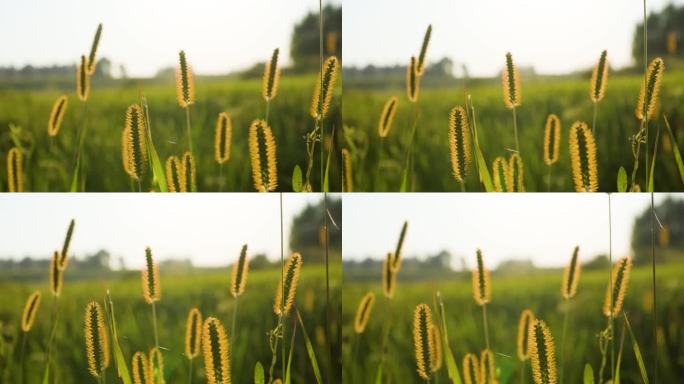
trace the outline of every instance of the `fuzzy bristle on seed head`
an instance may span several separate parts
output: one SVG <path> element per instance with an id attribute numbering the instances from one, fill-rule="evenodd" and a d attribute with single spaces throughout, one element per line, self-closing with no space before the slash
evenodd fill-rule
<path id="1" fill-rule="evenodd" d="M 274 191 L 278 186 L 277 172 L 276 147 L 275 139 L 271 129 L 264 120 L 258 119 L 253 121 L 249 129 L 249 147 L 252 169 L 253 183 L 256 190 L 262 192 Z"/>
<path id="2" fill-rule="evenodd" d="M 645 84 L 642 84 L 636 109 L 636 117 L 640 120 L 649 121 L 654 115 L 657 107 L 661 81 L 664 69 L 664 61 L 659 57 L 652 60 L 648 67 Z"/>
<path id="3" fill-rule="evenodd" d="M 273 309 L 275 314 L 287 316 L 291 310 L 294 303 L 299 276 L 302 263 L 302 257 L 300 253 L 294 252 L 288 259 L 285 268 L 284 281 L 279 281 L 274 302 Z M 283 290 L 285 294 L 283 297 Z"/>
<path id="4" fill-rule="evenodd" d="M 185 192 L 192 192 L 196 191 L 196 170 L 195 163 L 193 155 L 189 152 L 185 152 L 181 160 L 182 166 L 183 180 L 185 184 L 183 188 Z"/>
<path id="5" fill-rule="evenodd" d="M 61 252 L 59 254 L 59 261 L 58 266 L 61 271 L 65 270 L 68 264 L 69 257 L 70 247 L 71 242 L 75 226 L 75 220 L 71 219 L 66 233 Z"/>
<path id="6" fill-rule="evenodd" d="M 225 112 L 221 112 L 218 116 L 217 124 L 215 132 L 215 161 L 220 164 L 227 162 L 230 158 L 230 150 L 232 134 L 232 124 L 229 115 Z"/>
<path id="7" fill-rule="evenodd" d="M 431 374 L 431 368 L 435 359 L 434 352 L 433 340 L 430 336 L 430 328 L 432 324 L 432 318 L 431 311 L 428 305 L 424 304 L 419 304 L 415 309 L 414 313 L 413 330 L 414 343 L 417 366 L 417 371 L 421 379 L 428 380 Z"/>
<path id="8" fill-rule="evenodd" d="M 341 151 L 342 161 L 342 192 L 353 192 L 353 180 L 352 165 L 351 154 L 347 148 L 343 148 Z"/>
<path id="9" fill-rule="evenodd" d="M 493 353 L 490 349 L 485 349 L 481 351 L 480 360 L 480 377 L 481 383 L 486 384 L 493 384 L 497 383 L 496 378 L 496 366 Z"/>
<path id="10" fill-rule="evenodd" d="M 629 280 L 632 263 L 630 257 L 623 257 L 616 262 L 612 272 L 612 288 L 609 284 L 607 289 L 603 307 L 603 314 L 608 317 L 612 316 L 614 317 L 619 316 L 622 311 Z M 611 300 L 613 304 L 611 306 Z"/>
<path id="11" fill-rule="evenodd" d="M 23 154 L 19 148 L 14 147 L 9 150 L 7 157 L 7 174 L 8 180 L 9 192 L 23 192 Z"/>
<path id="12" fill-rule="evenodd" d="M 608 71 L 607 52 L 606 50 L 602 51 L 602 52 L 600 57 L 593 69 L 592 73 L 591 82 L 590 97 L 593 102 L 596 103 L 602 100 L 604 96 L 605 92 Z"/>
<path id="13" fill-rule="evenodd" d="M 418 74 L 417 61 L 415 57 L 416 56 L 412 56 L 409 64 L 407 68 L 407 77 L 406 82 L 407 92 L 407 96 L 410 102 L 416 102 L 418 98 L 419 94 L 420 82 L 420 75 Z"/>
<path id="14" fill-rule="evenodd" d="M 198 308 L 193 308 L 189 311 L 186 323 L 185 344 L 185 354 L 188 359 L 193 359 L 199 355 L 201 343 L 202 319 L 202 315 Z"/>
<path id="15" fill-rule="evenodd" d="M 424 74 L 426 66 L 425 61 L 426 63 L 426 55 L 430 40 L 432 31 L 432 25 L 429 25 L 425 33 L 420 52 L 418 57 L 417 66 L 417 72 L 418 76 L 422 76 Z"/>
<path id="16" fill-rule="evenodd" d="M 506 55 L 506 65 L 503 71 L 502 78 L 504 101 L 507 108 L 512 109 L 521 105 L 521 89 L 519 73 L 513 61 L 512 55 L 509 51 Z"/>
<path id="17" fill-rule="evenodd" d="M 354 329 L 357 334 L 360 334 L 364 332 L 370 317 L 375 301 L 375 294 L 372 292 L 367 292 L 359 303 L 356 313 L 354 323 Z"/>
<path id="18" fill-rule="evenodd" d="M 597 151 L 593 134 L 586 123 L 577 121 L 571 127 L 569 133 L 569 148 L 574 186 L 577 192 L 594 192 L 598 191 Z"/>
<path id="19" fill-rule="evenodd" d="M 125 124 L 123 144 L 125 147 L 123 150 L 125 167 L 124 168 L 128 174 L 132 179 L 140 181 L 145 173 L 148 165 L 148 152 L 146 147 L 145 124 L 144 116 L 142 110 L 138 104 L 132 104 L 127 108 Z"/>
<path id="20" fill-rule="evenodd" d="M 393 259 L 391 265 L 392 269 L 396 272 L 400 271 L 402 259 L 402 251 L 407 231 L 408 221 L 405 221 L 402 226 L 395 250 L 393 254 Z"/>
<path id="21" fill-rule="evenodd" d="M 176 156 L 170 156 L 166 162 L 166 176 L 167 184 L 169 192 L 186 192 L 185 187 L 186 187 L 185 176 L 183 171 L 183 167 L 180 159 Z"/>
<path id="22" fill-rule="evenodd" d="M 563 277 L 562 288 L 561 288 L 564 299 L 568 300 L 575 296 L 577 291 L 577 288 L 581 270 L 581 265 L 578 260 L 579 246 L 576 246 L 573 252 L 570 263 L 565 268 Z"/>
<path id="23" fill-rule="evenodd" d="M 37 312 L 39 308 L 41 297 L 41 293 L 38 291 L 34 291 L 28 298 L 23 311 L 22 315 L 21 328 L 23 332 L 29 332 L 32 327 Z"/>
<path id="24" fill-rule="evenodd" d="M 63 271 L 59 267 L 59 260 L 60 256 L 58 251 L 54 251 L 50 264 L 49 280 L 51 292 L 52 292 L 53 296 L 58 297 L 61 292 L 63 281 Z"/>
<path id="25" fill-rule="evenodd" d="M 108 333 L 105 327 L 104 317 L 100 304 L 94 301 L 88 304 L 85 311 L 85 322 L 84 330 L 85 334 L 86 354 L 89 372 L 95 377 L 98 378 L 102 375 L 104 371 L 109 365 L 109 346 Z"/>
<path id="26" fill-rule="evenodd" d="M 480 384 L 480 365 L 479 360 L 476 354 L 468 353 L 464 356 L 462 365 L 463 367 L 464 380 L 464 384 Z"/>
<path id="27" fill-rule="evenodd" d="M 81 101 L 86 101 L 88 97 L 89 91 L 89 82 L 90 80 L 87 67 L 88 65 L 86 56 L 82 54 L 81 58 L 80 63 L 77 67 L 77 71 L 76 75 L 77 79 L 77 95 Z"/>
<path id="28" fill-rule="evenodd" d="M 132 368 L 133 384 L 153 384 L 151 372 L 152 372 L 149 361 L 147 355 L 142 352 L 138 351 L 133 355 L 132 360 Z"/>
<path id="29" fill-rule="evenodd" d="M 192 71 L 187 61 L 185 51 L 179 51 L 179 63 L 176 76 L 177 99 L 180 107 L 182 108 L 186 108 L 195 102 L 195 93 L 193 76 Z"/>
<path id="30" fill-rule="evenodd" d="M 529 333 L 530 325 L 534 322 L 535 318 L 533 312 L 529 309 L 524 309 L 521 313 L 518 326 L 517 351 L 518 358 L 523 362 L 529 359 Z"/>
<path id="31" fill-rule="evenodd" d="M 482 253 L 480 249 L 478 249 L 476 255 L 477 266 L 472 272 L 472 280 L 474 295 L 474 299 L 477 304 L 481 306 L 490 302 L 491 293 L 490 280 L 490 274 L 488 269 L 484 265 Z"/>
<path id="32" fill-rule="evenodd" d="M 492 164 L 493 178 L 494 190 L 497 192 L 513 192 L 513 176 L 510 168 L 508 163 L 505 158 L 500 156 L 495 159 Z"/>
<path id="33" fill-rule="evenodd" d="M 383 262 L 382 282 L 383 290 L 384 295 L 388 298 L 393 298 L 396 284 L 396 270 L 392 266 L 394 261 L 394 257 L 392 253 L 388 253 L 386 258 Z"/>
<path id="34" fill-rule="evenodd" d="M 217 318 L 213 317 L 209 317 L 204 322 L 202 332 L 202 344 L 207 381 L 210 384 L 230 384 L 231 380 L 228 339 L 223 326 Z"/>
<path id="35" fill-rule="evenodd" d="M 271 58 L 265 65 L 263 80 L 262 92 L 262 96 L 264 100 L 269 101 L 275 98 L 277 93 L 280 77 L 280 69 L 278 63 L 279 50 L 277 47 L 273 52 Z"/>
<path id="36" fill-rule="evenodd" d="M 102 31 L 102 26 L 101 22 L 98 26 L 92 43 L 90 52 L 88 57 L 87 66 L 87 70 L 89 75 L 93 75 L 95 72 L 97 59 L 96 56 Z"/>
<path id="37" fill-rule="evenodd" d="M 554 343 L 550 330 L 544 321 L 536 319 L 530 324 L 529 333 L 529 353 L 531 361 L 534 384 L 557 384 L 557 378 Z"/>
<path id="38" fill-rule="evenodd" d="M 231 272 L 231 281 L 230 292 L 232 296 L 236 298 L 244 293 L 249 269 L 249 259 L 247 255 L 247 244 L 242 246 L 242 248 L 238 260 L 233 264 Z"/>
<path id="39" fill-rule="evenodd" d="M 545 164 L 551 165 L 558 161 L 559 157 L 561 130 L 560 121 L 557 115 L 551 114 L 547 117 L 544 134 L 544 148 L 543 155 Z"/>
<path id="40" fill-rule="evenodd" d="M 53 106 L 48 124 L 48 136 L 55 137 L 59 132 L 64 115 L 67 108 L 68 102 L 66 95 L 61 95 L 55 102 Z"/>
<path id="41" fill-rule="evenodd" d="M 433 348 L 434 361 L 432 362 L 431 369 L 432 372 L 437 372 L 442 367 L 443 361 L 443 355 L 441 333 L 438 328 L 435 324 L 431 324 L 430 328 L 430 332 L 431 344 Z"/>
<path id="42" fill-rule="evenodd" d="M 161 296 L 159 270 L 158 266 L 153 260 L 151 248 L 147 247 L 145 250 L 145 265 L 142 269 L 142 273 L 141 274 L 142 278 L 143 294 L 145 299 L 148 304 L 159 301 Z"/>
<path id="43" fill-rule="evenodd" d="M 385 103 L 379 122 L 378 129 L 379 137 L 383 138 L 387 137 L 392 126 L 393 121 L 396 113 L 398 102 L 397 97 L 393 96 Z"/>
<path id="44" fill-rule="evenodd" d="M 338 68 L 338 60 L 335 56 L 331 56 L 324 62 L 321 75 L 319 75 L 314 92 L 310 113 L 313 118 L 318 120 L 323 119 L 327 115 L 335 84 Z"/>
<path id="45" fill-rule="evenodd" d="M 159 384 L 164 384 L 164 363 L 163 356 L 161 350 L 157 347 L 153 347 L 149 353 L 149 363 L 150 375 L 154 383 Z"/>
<path id="46" fill-rule="evenodd" d="M 470 137 L 470 131 L 467 114 L 462 106 L 457 106 L 451 110 L 449 121 L 449 129 L 448 133 L 452 171 L 453 176 L 457 182 L 464 183 L 470 169 L 472 161 Z"/>
<path id="47" fill-rule="evenodd" d="M 512 192 L 524 192 L 524 168 L 522 160 L 518 153 L 512 153 L 509 159 L 509 172 L 511 184 Z"/>

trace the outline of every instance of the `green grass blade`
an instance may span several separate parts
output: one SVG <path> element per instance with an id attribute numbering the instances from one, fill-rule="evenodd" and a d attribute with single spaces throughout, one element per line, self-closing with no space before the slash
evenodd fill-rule
<path id="1" fill-rule="evenodd" d="M 146 98 L 142 95 L 141 100 L 141 106 L 145 113 L 145 120 L 147 132 L 146 139 L 149 155 L 150 167 L 152 171 L 153 181 L 156 182 L 160 192 L 168 192 L 168 188 L 166 180 L 165 170 L 164 166 L 161 162 L 157 151 L 152 139 L 151 126 L 149 115 L 149 109 Z"/>
<path id="2" fill-rule="evenodd" d="M 378 367 L 377 374 L 376 372 L 375 384 L 382 384 L 383 369 L 383 365 L 382 362 L 381 362 Z"/>
<path id="3" fill-rule="evenodd" d="M 293 171 L 292 180 L 292 187 L 294 192 L 301 192 L 302 190 L 302 171 L 298 164 L 296 165 Z"/>
<path id="4" fill-rule="evenodd" d="M 295 342 L 295 338 L 297 326 L 297 322 L 294 322 L 293 332 L 291 342 L 289 354 L 284 381 L 284 384 L 290 384 L 291 382 L 291 366 L 293 355 L 294 346 Z"/>
<path id="5" fill-rule="evenodd" d="M 621 333 L 619 350 L 615 369 L 615 376 L 613 380 L 613 384 L 619 384 L 620 382 L 620 374 L 622 358 L 622 354 L 624 349 L 625 327 L 624 324 Z"/>
<path id="6" fill-rule="evenodd" d="M 639 368 L 641 374 L 642 380 L 644 384 L 649 384 L 649 380 L 643 359 L 637 340 L 633 332 L 630 324 L 626 314 L 624 314 L 625 322 L 630 335 L 634 352 Z"/>
<path id="7" fill-rule="evenodd" d="M 475 113 L 474 107 L 472 102 L 472 98 L 468 94 L 468 108 L 470 112 L 469 115 L 471 117 L 474 135 L 473 140 L 474 144 L 473 146 L 475 154 L 479 176 L 480 182 L 484 185 L 486 192 L 493 192 L 494 189 L 491 176 L 489 172 L 489 169 L 479 144 Z"/>
<path id="8" fill-rule="evenodd" d="M 617 184 L 617 188 L 618 192 L 626 192 L 627 190 L 627 174 L 625 168 L 621 166 L 618 172 Z"/>
<path id="9" fill-rule="evenodd" d="M 400 188 L 400 192 L 407 192 L 408 178 L 408 166 L 406 166 L 403 171 L 402 174 L 402 182 Z"/>
<path id="10" fill-rule="evenodd" d="M 49 362 L 48 362 L 45 370 L 42 382 L 42 384 L 49 384 L 49 378 L 50 366 Z"/>
<path id="11" fill-rule="evenodd" d="M 588 363 L 587 362 L 584 369 L 583 384 L 593 384 L 595 383 L 594 378 L 594 374 L 592 366 Z"/>
<path id="12" fill-rule="evenodd" d="M 648 186 L 648 191 L 650 192 L 654 192 L 654 172 L 658 146 L 659 140 L 660 131 L 659 127 L 658 127 L 654 144 L 654 149 L 652 161 L 650 167 Z"/>
<path id="13" fill-rule="evenodd" d="M 322 383 L 322 380 L 318 363 L 315 354 L 314 350 L 305 328 L 301 317 L 299 312 L 297 310 L 297 316 L 300 324 L 305 341 L 308 356 L 312 366 L 317 383 L 320 384 Z"/>
<path id="14" fill-rule="evenodd" d="M 454 357 L 452 351 L 448 342 L 448 336 L 446 320 L 445 311 L 444 305 L 440 295 L 438 293 L 439 304 L 439 308 L 441 321 L 443 349 L 445 358 L 448 376 L 451 384 L 462 384 L 458 368 L 458 366 Z"/>
<path id="15" fill-rule="evenodd" d="M 254 384 L 264 384 L 265 380 L 264 371 L 264 369 L 261 363 L 257 362 L 255 366 L 254 373 Z"/>
<path id="16" fill-rule="evenodd" d="M 323 192 L 329 192 L 329 171 L 331 158 L 332 150 L 328 152 L 324 176 L 323 187 Z M 331 148 L 334 148 L 335 126 L 334 125 L 332 130 L 331 137 Z M 323 142 L 321 142 L 321 146 L 323 146 Z"/>
<path id="17" fill-rule="evenodd" d="M 673 149 L 673 153 L 677 166 L 682 184 L 684 184 L 684 163 L 678 146 L 675 140 L 675 137 L 672 131 L 667 117 L 663 114 L 663 118 L 665 122 L 666 127 L 668 131 L 670 139 Z"/>
<path id="18" fill-rule="evenodd" d="M 114 352 L 114 356 L 117 369 L 117 373 L 123 384 L 132 384 L 132 380 L 127 365 L 126 360 L 123 354 L 118 338 L 118 333 L 116 325 L 113 302 L 110 294 L 108 290 L 105 302 L 105 309 L 107 314 L 109 327 L 110 327 L 110 334 L 112 342 L 112 347 Z"/>

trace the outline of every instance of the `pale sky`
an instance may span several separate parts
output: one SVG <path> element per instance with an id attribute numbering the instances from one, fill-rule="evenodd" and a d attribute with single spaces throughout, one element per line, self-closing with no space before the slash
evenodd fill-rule
<path id="1" fill-rule="evenodd" d="M 115 65 L 124 64 L 130 76 L 152 76 L 161 68 L 176 65 L 179 50 L 184 49 L 195 72 L 202 74 L 224 73 L 248 67 L 257 62 L 267 61 L 275 47 L 281 48 L 283 65 L 289 63 L 290 38 L 294 25 L 310 11 L 318 11 L 318 0 L 283 1 L 279 0 L 148 0 L 144 1 L 128 0 L 107 1 L 103 0 L 32 0 L 28 1 L 0 0 L 0 66 L 75 64 L 82 54 L 88 55 L 95 31 L 99 22 L 104 23 L 98 56 L 111 59 Z M 339 4 L 341 0 L 325 0 L 324 4 Z"/>
<path id="2" fill-rule="evenodd" d="M 249 254 L 264 253 L 272 260 L 280 258 L 280 235 L 279 194 L 237 193 L 209 194 L 132 194 L 128 193 L 78 194 L 47 193 L 43 194 L 0 194 L 0 235 L 0 259 L 20 259 L 26 256 L 45 259 L 61 247 L 70 219 L 75 217 L 76 223 L 71 249 L 77 257 L 104 249 L 108 250 L 115 260 L 123 256 L 127 268 L 143 266 L 145 246 L 151 246 L 155 259 L 160 260 L 190 257 L 195 265 L 204 266 L 227 265 L 237 258 L 243 244 L 248 243 Z M 288 252 L 289 236 L 292 218 L 309 203 L 313 204 L 321 199 L 322 194 L 283 194 L 284 238 L 285 252 Z"/>
<path id="3" fill-rule="evenodd" d="M 642 0 L 489 0 L 467 1 L 442 0 L 406 1 L 386 0 L 345 0 L 343 11 L 343 56 L 345 66 L 351 66 L 407 64 L 412 55 L 418 55 L 427 24 L 433 24 L 433 34 L 427 57 L 429 62 L 448 56 L 457 63 L 465 63 L 473 76 L 493 76 L 498 74 L 503 66 L 506 52 L 511 51 L 518 66 L 534 66 L 539 73 L 550 74 L 565 73 L 594 65 L 602 50 L 607 49 L 610 65 L 621 68 L 631 62 L 631 44 L 636 24 L 644 18 Z M 684 0 L 648 0 L 646 9 L 660 11 L 667 3 L 684 4 Z"/>
<path id="4" fill-rule="evenodd" d="M 433 193 L 391 194 L 345 194 L 343 204 L 344 227 L 343 234 L 343 258 L 361 260 L 366 258 L 383 259 L 388 252 L 393 252 L 404 220 L 409 221 L 403 252 L 406 257 L 432 255 L 442 250 L 451 251 L 453 267 L 460 267 L 460 256 L 464 257 L 469 266 L 473 266 L 476 249 L 481 248 L 487 264 L 492 268 L 507 259 L 532 260 L 536 266 L 561 266 L 566 264 L 575 246 L 580 245 L 580 260 L 587 261 L 599 254 L 608 252 L 608 194 L 557 193 L 549 194 L 532 193 L 518 194 L 448 194 Z M 650 205 L 650 194 L 612 194 L 613 255 L 617 257 L 628 255 L 634 218 Z M 666 197 L 662 194 L 655 194 L 655 204 Z"/>

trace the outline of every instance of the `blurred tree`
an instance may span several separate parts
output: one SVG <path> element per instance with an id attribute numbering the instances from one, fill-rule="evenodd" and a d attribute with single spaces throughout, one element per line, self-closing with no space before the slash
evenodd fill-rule
<path id="1" fill-rule="evenodd" d="M 656 223 L 656 247 L 662 249 L 678 250 L 674 254 L 684 251 L 684 200 L 668 197 L 654 208 L 658 219 Z M 635 220 L 632 236 L 632 246 L 635 256 L 635 260 L 650 259 L 651 240 L 652 242 L 650 206 L 639 216 Z M 662 226 L 658 226 L 658 221 Z M 662 254 L 660 258 L 662 261 Z"/>
<path id="2" fill-rule="evenodd" d="M 301 22 L 295 25 L 292 36 L 290 54 L 296 68 L 301 69 L 319 68 L 319 21 L 318 12 L 307 14 Z M 342 8 L 328 5 L 323 8 L 324 28 L 323 45 L 324 53 L 324 57 L 334 55 L 341 59 L 342 39 Z"/>
<path id="3" fill-rule="evenodd" d="M 290 249 L 302 252 L 312 250 L 304 257 L 309 259 L 314 258 L 318 263 L 323 261 L 322 243 L 324 220 L 323 200 L 320 200 L 316 205 L 307 205 L 302 212 L 293 219 L 290 236 Z M 332 254 L 340 254 L 341 238 L 342 218 L 342 200 L 328 197 L 328 210 L 334 221 L 337 226 L 328 221 L 330 247 Z"/>
<path id="4" fill-rule="evenodd" d="M 684 37 L 684 6 L 677 6 L 670 4 L 658 13 L 652 13 L 647 17 L 648 31 L 648 52 L 649 58 L 671 54 L 676 54 L 678 41 Z M 636 26 L 632 47 L 632 55 L 634 59 L 639 65 L 643 65 L 643 22 Z"/>

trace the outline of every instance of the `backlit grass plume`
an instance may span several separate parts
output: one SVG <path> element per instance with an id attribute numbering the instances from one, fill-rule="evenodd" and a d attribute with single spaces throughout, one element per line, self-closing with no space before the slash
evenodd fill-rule
<path id="1" fill-rule="evenodd" d="M 470 135 L 470 131 L 467 114 L 461 106 L 457 106 L 451 110 L 449 121 L 449 128 L 448 135 L 450 151 L 450 155 L 453 175 L 456 181 L 464 184 L 472 162 Z"/>
<path id="2" fill-rule="evenodd" d="M 59 259 L 59 267 L 61 270 L 65 270 L 68 264 L 70 248 L 72 238 L 75 227 L 75 220 L 71 219 L 69 226 L 66 233 L 61 252 L 59 254 L 60 258 Z"/>
<path id="3" fill-rule="evenodd" d="M 574 185 L 576 192 L 596 192 L 598 188 L 597 151 L 593 135 L 585 123 L 577 121 L 571 127 L 569 133 L 569 145 L 571 164 Z"/>
<path id="4" fill-rule="evenodd" d="M 505 158 L 500 156 L 496 158 L 493 162 L 492 167 L 494 190 L 497 192 L 513 192 L 513 182 L 512 178 L 511 170 L 508 163 Z"/>
<path id="5" fill-rule="evenodd" d="M 285 267 L 284 281 L 278 283 L 273 309 L 276 315 L 283 315 L 287 316 L 292 308 L 295 298 L 299 275 L 302 263 L 301 253 L 295 252 L 289 257 Z M 283 291 L 285 292 L 284 299 L 284 303 L 283 300 Z"/>
<path id="6" fill-rule="evenodd" d="M 331 56 L 324 62 L 322 70 L 322 83 L 321 80 L 321 76 L 318 76 L 310 110 L 310 113 L 313 118 L 318 120 L 322 119 L 327 115 L 335 84 L 338 68 L 338 61 L 335 56 Z"/>
<path id="7" fill-rule="evenodd" d="M 154 302 L 159 301 L 161 296 L 159 270 L 158 266 L 153 260 L 151 248 L 147 247 L 145 250 L 145 259 L 146 263 L 141 272 L 143 292 L 143 296 L 148 304 L 152 304 Z"/>
<path id="8" fill-rule="evenodd" d="M 262 192 L 274 191 L 278 186 L 277 173 L 276 145 L 274 136 L 271 129 L 264 120 L 258 119 L 252 122 L 249 131 L 249 147 L 252 169 L 253 183 L 256 190 Z"/>
<path id="9" fill-rule="evenodd" d="M 85 325 L 84 330 L 85 334 L 86 354 L 89 372 L 96 378 L 100 378 L 108 366 L 110 361 L 108 332 L 105 326 L 104 317 L 100 304 L 94 301 L 88 304 L 85 311 Z"/>
<path id="10" fill-rule="evenodd" d="M 196 185 L 196 170 L 194 158 L 191 152 L 185 152 L 181 160 L 182 164 L 183 180 L 185 185 L 183 189 L 187 192 L 195 192 L 197 188 Z"/>
<path id="11" fill-rule="evenodd" d="M 420 77 L 424 74 L 426 66 L 425 64 L 426 60 L 426 55 L 430 40 L 432 31 L 432 25 L 429 25 L 425 33 L 420 52 L 418 57 L 417 68 L 417 73 Z"/>
<path id="12" fill-rule="evenodd" d="M 93 75 L 95 72 L 97 60 L 96 56 L 102 31 L 102 26 L 101 22 L 98 26 L 92 43 L 90 52 L 88 57 L 87 66 L 87 71 L 89 75 Z"/>
<path id="13" fill-rule="evenodd" d="M 280 69 L 278 63 L 279 50 L 277 47 L 273 52 L 271 58 L 265 65 L 262 90 L 262 95 L 265 101 L 269 101 L 275 98 L 277 93 L 280 77 Z"/>
<path id="14" fill-rule="evenodd" d="M 232 132 L 232 124 L 229 115 L 225 112 L 219 113 L 215 133 L 215 161 L 220 164 L 227 162 L 230 158 L 230 151 Z"/>
<path id="15" fill-rule="evenodd" d="M 430 329 L 430 333 L 431 343 L 434 349 L 434 360 L 431 366 L 431 372 L 437 372 L 442 367 L 443 361 L 443 355 L 441 335 L 439 329 L 435 324 L 431 324 Z"/>
<path id="16" fill-rule="evenodd" d="M 34 321 L 38 310 L 40 305 L 41 297 L 41 293 L 38 291 L 34 291 L 28 298 L 23 311 L 22 315 L 21 328 L 23 332 L 29 332 L 32 327 Z"/>
<path id="17" fill-rule="evenodd" d="M 481 384 L 480 375 L 480 367 L 479 360 L 476 354 L 471 353 L 467 353 L 464 357 L 462 362 L 464 379 L 464 384 Z"/>
<path id="18" fill-rule="evenodd" d="M 213 317 L 208 317 L 203 324 L 202 337 L 202 344 L 207 381 L 210 384 L 231 384 L 231 377 L 229 357 L 229 343 L 223 326 L 217 318 Z"/>
<path id="19" fill-rule="evenodd" d="M 547 118 L 545 127 L 544 140 L 544 148 L 543 155 L 545 164 L 550 166 L 557 162 L 559 157 L 560 140 L 561 130 L 560 121 L 557 115 L 551 113 Z"/>
<path id="20" fill-rule="evenodd" d="M 502 80 L 504 100 L 505 104 L 508 109 L 513 109 L 521 105 L 521 88 L 518 70 L 513 61 L 512 55 L 509 51 L 506 55 L 506 65 L 503 71 Z"/>
<path id="21" fill-rule="evenodd" d="M 475 302 L 481 306 L 489 303 L 491 294 L 490 291 L 490 274 L 488 269 L 484 265 L 482 253 L 479 248 L 476 255 L 477 261 L 477 266 L 472 272 L 472 282 Z"/>
<path id="22" fill-rule="evenodd" d="M 180 159 L 176 156 L 170 156 L 166 162 L 166 176 L 167 184 L 169 192 L 186 192 L 185 188 L 186 184 L 184 178 L 184 174 L 182 165 Z"/>
<path id="23" fill-rule="evenodd" d="M 50 288 L 53 296 L 58 297 L 61 292 L 63 281 L 63 271 L 59 267 L 59 252 L 54 250 L 53 256 L 50 263 L 50 269 L 49 278 Z"/>
<path id="24" fill-rule="evenodd" d="M 397 97 L 393 96 L 385 103 L 379 122 L 378 129 L 379 137 L 383 138 L 387 137 L 391 129 L 398 105 L 398 101 Z"/>
<path id="25" fill-rule="evenodd" d="M 245 290 L 246 284 L 249 268 L 249 259 L 247 256 L 247 243 L 242 248 L 237 262 L 233 264 L 231 272 L 231 281 L 230 292 L 233 297 L 237 297 L 243 294 Z"/>
<path id="26" fill-rule="evenodd" d="M 419 86 L 420 78 L 418 72 L 416 56 L 412 56 L 409 64 L 407 68 L 407 78 L 406 82 L 407 90 L 407 96 L 410 102 L 416 102 L 418 98 L 420 85 Z"/>
<path id="27" fill-rule="evenodd" d="M 388 253 L 386 258 L 383 262 L 382 282 L 383 290 L 384 295 L 388 298 L 393 298 L 396 284 L 396 270 L 392 266 L 394 261 L 394 257 L 392 253 Z"/>
<path id="28" fill-rule="evenodd" d="M 137 181 L 141 181 L 146 171 L 148 163 L 148 152 L 146 146 L 145 120 L 142 110 L 138 104 L 133 104 L 128 107 L 126 114 L 126 119 L 125 123 L 123 144 L 126 148 L 122 151 L 124 155 L 125 170 L 131 178 Z"/>
<path id="29" fill-rule="evenodd" d="M 524 309 L 521 313 L 519 320 L 518 328 L 517 341 L 517 353 L 519 360 L 523 362 L 529 359 L 529 332 L 531 324 L 534 322 L 535 318 L 533 312 L 529 309 Z"/>
<path id="30" fill-rule="evenodd" d="M 375 294 L 372 292 L 368 292 L 364 296 L 359 303 L 356 313 L 354 323 L 354 329 L 357 334 L 363 333 L 365 329 L 370 318 L 371 313 L 375 302 Z"/>
<path id="31" fill-rule="evenodd" d="M 405 240 L 408 225 L 408 221 L 404 221 L 397 244 L 393 256 L 392 265 L 391 263 L 392 268 L 395 272 L 400 270 L 401 265 L 401 260 L 402 262 L 401 255 L 402 257 L 403 244 Z"/>
<path id="32" fill-rule="evenodd" d="M 518 153 L 513 153 L 509 159 L 509 167 L 511 186 L 513 192 L 525 192 L 524 183 L 524 168 L 522 160 Z"/>
<path id="33" fill-rule="evenodd" d="M 482 384 L 497 384 L 496 375 L 496 368 L 493 351 L 486 349 L 481 351 L 480 362 L 480 379 Z"/>
<path id="34" fill-rule="evenodd" d="M 648 67 L 645 84 L 642 84 L 636 109 L 636 116 L 639 120 L 648 121 L 653 117 L 658 104 L 658 100 L 661 80 L 664 69 L 664 63 L 662 59 L 658 57 L 651 61 Z"/>
<path id="35" fill-rule="evenodd" d="M 577 289 L 581 268 L 578 258 L 579 247 L 575 246 L 571 260 L 564 270 L 564 273 L 562 285 L 562 294 L 564 299 L 568 300 L 576 295 Z"/>
<path id="36" fill-rule="evenodd" d="M 613 268 L 612 279 L 612 287 L 609 285 L 607 289 L 603 307 L 603 312 L 605 316 L 617 317 L 622 311 L 624 300 L 627 290 L 632 263 L 630 257 L 623 257 L 617 261 Z M 611 306 L 611 298 L 613 302 Z"/>
<path id="37" fill-rule="evenodd" d="M 353 192 L 353 180 L 352 165 L 351 154 L 347 148 L 343 148 L 341 151 L 342 161 L 342 192 Z"/>
<path id="38" fill-rule="evenodd" d="M 557 384 L 557 377 L 555 356 L 554 343 L 553 338 L 549 329 L 545 322 L 537 319 L 530 325 L 529 336 L 530 348 L 529 352 L 531 359 L 534 384 Z"/>
<path id="39" fill-rule="evenodd" d="M 189 311 L 186 323 L 185 344 L 185 354 L 188 359 L 193 359 L 199 355 L 200 351 L 202 320 L 202 315 L 198 308 L 193 308 Z"/>
<path id="40" fill-rule="evenodd" d="M 48 124 L 48 135 L 52 137 L 56 136 L 59 132 L 64 115 L 67 108 L 68 102 L 66 95 L 61 95 L 55 102 L 53 106 Z"/>
<path id="41" fill-rule="evenodd" d="M 187 61 L 185 51 L 179 51 L 179 64 L 177 69 L 176 78 L 177 98 L 180 108 L 186 108 L 195 102 L 195 93 L 193 76 L 192 71 Z"/>
<path id="42" fill-rule="evenodd" d="M 23 183 L 23 154 L 19 148 L 14 147 L 9 150 L 7 157 L 7 172 L 9 192 L 23 192 L 24 188 Z"/>
<path id="43" fill-rule="evenodd" d="M 430 336 L 430 328 L 432 324 L 432 318 L 431 311 L 428 305 L 424 304 L 419 304 L 415 309 L 414 313 L 413 330 L 414 343 L 417 366 L 417 371 L 420 377 L 425 380 L 429 380 L 431 373 L 431 368 L 435 361 L 433 340 Z"/>
<path id="44" fill-rule="evenodd" d="M 597 103 L 603 99 L 605 92 L 608 70 L 607 55 L 607 51 L 603 50 L 599 59 L 595 65 L 592 72 L 591 82 L 590 97 L 593 103 Z"/>
<path id="45" fill-rule="evenodd" d="M 90 80 L 87 67 L 88 65 L 87 60 L 85 55 L 82 55 L 80 63 L 77 67 L 77 95 L 81 101 L 86 101 L 88 97 L 89 91 L 89 82 Z"/>
<path id="46" fill-rule="evenodd" d="M 149 367 L 151 374 L 152 381 L 156 384 L 165 384 L 164 375 L 164 362 L 162 353 L 160 349 L 154 346 L 149 353 Z"/>
<path id="47" fill-rule="evenodd" d="M 153 384 L 151 370 L 149 361 L 147 356 L 142 352 L 138 351 L 133 355 L 131 364 L 132 366 L 133 384 Z"/>

